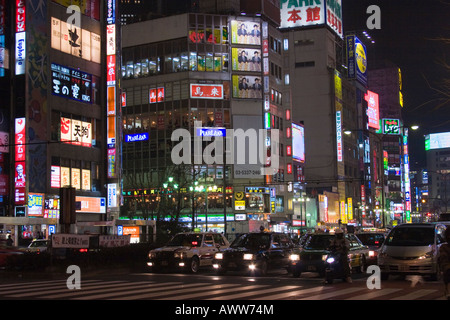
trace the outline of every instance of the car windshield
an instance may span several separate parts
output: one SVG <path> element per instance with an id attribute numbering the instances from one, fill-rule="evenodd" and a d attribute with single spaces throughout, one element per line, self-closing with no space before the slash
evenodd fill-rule
<path id="1" fill-rule="evenodd" d="M 33 241 L 30 245 L 29 247 L 43 247 L 47 246 L 47 241 Z"/>
<path id="2" fill-rule="evenodd" d="M 324 250 L 328 249 L 329 246 L 331 241 L 334 237 L 334 235 L 313 235 L 308 239 L 304 246 L 305 249 L 318 250 Z"/>
<path id="3" fill-rule="evenodd" d="M 202 242 L 202 235 L 198 234 L 177 234 L 165 245 L 168 246 L 200 246 Z"/>
<path id="4" fill-rule="evenodd" d="M 243 247 L 250 249 L 259 248 L 263 247 L 266 248 L 270 246 L 270 236 L 269 234 L 261 233 L 251 233 L 249 234 L 244 234 L 240 236 L 234 240 L 230 247 L 234 248 Z"/>
<path id="5" fill-rule="evenodd" d="M 434 243 L 434 227 L 403 227 L 393 229 L 386 239 L 386 245 L 393 246 L 426 246 L 430 245 Z"/>
<path id="6" fill-rule="evenodd" d="M 368 233 L 364 233 L 362 234 L 357 234 L 357 238 L 365 245 L 369 246 L 373 246 L 380 247 L 382 244 L 384 240 L 384 238 L 383 234 L 376 234 Z"/>

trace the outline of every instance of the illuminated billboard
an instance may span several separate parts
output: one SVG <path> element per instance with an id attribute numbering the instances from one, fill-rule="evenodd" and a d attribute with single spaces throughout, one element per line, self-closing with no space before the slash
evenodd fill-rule
<path id="1" fill-rule="evenodd" d="M 368 118 L 368 126 L 378 130 L 380 129 L 379 116 L 379 98 L 378 94 L 371 91 L 367 91 L 367 93 L 364 98 L 367 102 L 368 106 L 367 114 Z"/>
<path id="2" fill-rule="evenodd" d="M 342 0 L 281 0 L 280 3 L 280 28 L 287 28 L 306 27 L 325 24 L 331 28 L 339 37 L 343 38 L 342 7 Z"/>
<path id="3" fill-rule="evenodd" d="M 251 21 L 240 21 L 233 20 L 231 23 L 231 44 L 246 44 L 261 45 L 261 38 L 260 23 Z"/>
<path id="4" fill-rule="evenodd" d="M 52 85 L 52 94 L 55 95 L 72 99 L 80 102 L 91 103 L 92 101 L 92 75 L 81 71 L 53 63 L 51 63 Z"/>
<path id="5" fill-rule="evenodd" d="M 439 149 L 446 148 L 450 148 L 450 132 L 445 132 L 443 133 L 436 133 L 430 134 L 425 136 L 425 150 Z"/>
<path id="6" fill-rule="evenodd" d="M 300 125 L 293 123 L 292 124 L 292 156 L 294 160 L 301 162 L 305 162 L 305 146 L 304 131 L 304 127 Z"/>
<path id="7" fill-rule="evenodd" d="M 367 88 L 367 53 L 365 45 L 354 35 L 350 35 L 346 37 L 347 55 L 348 79 L 355 79 Z"/>

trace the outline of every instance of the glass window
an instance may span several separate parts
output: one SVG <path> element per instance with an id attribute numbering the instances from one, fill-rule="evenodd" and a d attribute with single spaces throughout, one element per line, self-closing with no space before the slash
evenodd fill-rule
<path id="1" fill-rule="evenodd" d="M 206 67 L 205 60 L 205 56 L 203 55 L 199 55 L 197 56 L 198 66 L 198 71 L 205 71 Z"/>
<path id="2" fill-rule="evenodd" d="M 133 77 L 136 78 L 140 77 L 141 75 L 141 64 L 142 63 L 138 62 L 134 64 L 134 68 Z"/>
<path id="3" fill-rule="evenodd" d="M 133 61 L 127 61 L 126 66 L 126 78 L 131 78 L 133 75 L 134 69 L 133 65 Z"/>
<path id="4" fill-rule="evenodd" d="M 214 245 L 214 243 L 213 236 L 210 234 L 206 235 L 205 234 L 203 246 L 208 247 L 213 247 Z"/>
<path id="5" fill-rule="evenodd" d="M 189 70 L 192 71 L 197 71 L 197 53 L 195 52 L 190 52 L 189 61 Z"/>
<path id="6" fill-rule="evenodd" d="M 141 62 L 141 68 L 142 76 L 146 77 L 147 76 L 149 75 L 149 63 L 148 59 L 142 59 Z"/>
<path id="7" fill-rule="evenodd" d="M 188 71 L 189 69 L 188 53 L 187 52 L 183 52 L 181 55 L 180 65 L 181 69 L 181 71 Z"/>

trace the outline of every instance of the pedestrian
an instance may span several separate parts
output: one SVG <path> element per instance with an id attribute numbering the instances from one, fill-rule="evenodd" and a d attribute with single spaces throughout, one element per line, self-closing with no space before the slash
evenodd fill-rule
<path id="1" fill-rule="evenodd" d="M 445 231 L 445 239 L 446 243 L 445 243 L 440 246 L 438 259 L 440 270 L 441 270 L 443 274 L 443 278 L 445 289 L 445 294 L 448 300 L 450 300 L 450 226 L 448 226 Z"/>
<path id="2" fill-rule="evenodd" d="M 9 247 L 13 246 L 14 241 L 13 240 L 11 236 L 12 235 L 8 235 L 7 241 L 6 242 L 7 246 L 11 246 Z"/>
<path id="3" fill-rule="evenodd" d="M 335 236 L 330 243 L 330 251 L 335 252 L 339 254 L 339 262 L 342 268 L 346 282 L 351 283 L 353 282 L 350 276 L 350 267 L 348 259 L 348 255 L 350 248 L 350 242 L 345 238 L 344 233 L 342 229 L 339 228 L 335 230 Z"/>

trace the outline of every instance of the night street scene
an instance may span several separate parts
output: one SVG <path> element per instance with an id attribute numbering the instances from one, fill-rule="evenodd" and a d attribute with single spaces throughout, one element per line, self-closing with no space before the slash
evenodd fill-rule
<path id="1" fill-rule="evenodd" d="M 27 302 L 43 311 L 60 304 L 84 316 L 88 306 L 80 302 L 121 300 L 120 304 L 95 305 L 99 315 L 117 317 L 116 310 L 129 307 L 169 319 L 235 317 L 275 318 L 345 310 L 344 314 L 353 315 L 381 310 L 386 316 L 404 316 L 422 308 L 445 311 L 450 295 L 450 1 L 444 0 L 0 0 L 0 299 L 13 317 Z"/>

